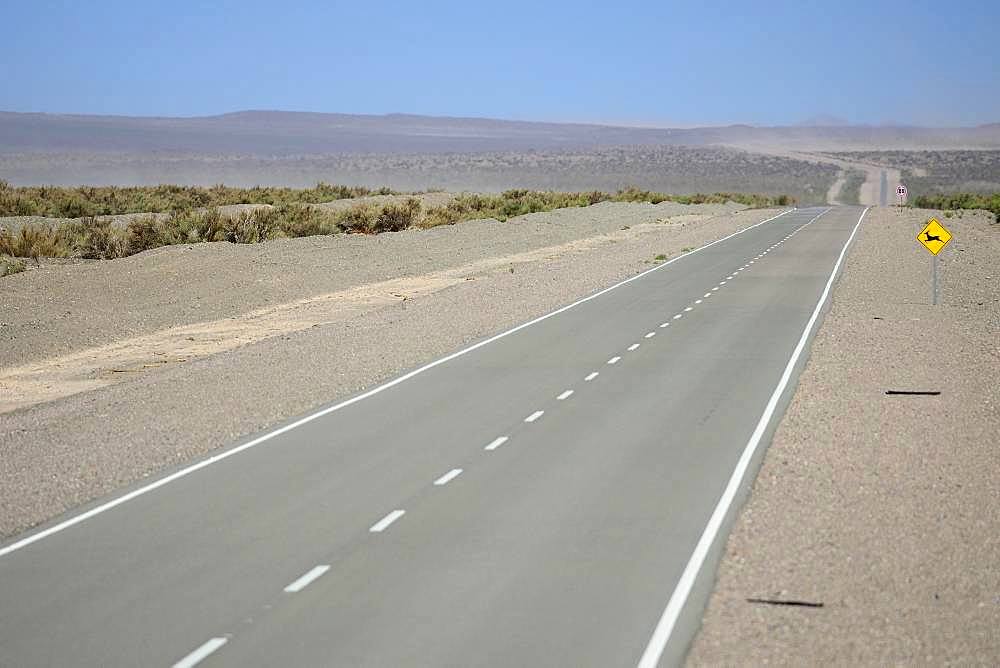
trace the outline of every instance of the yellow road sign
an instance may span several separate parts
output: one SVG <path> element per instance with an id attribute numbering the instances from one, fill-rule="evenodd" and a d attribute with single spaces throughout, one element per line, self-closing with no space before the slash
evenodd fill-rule
<path id="1" fill-rule="evenodd" d="M 937 255 L 948 243 L 952 237 L 951 233 L 936 219 L 932 217 L 917 236 L 917 240 L 933 255 Z"/>

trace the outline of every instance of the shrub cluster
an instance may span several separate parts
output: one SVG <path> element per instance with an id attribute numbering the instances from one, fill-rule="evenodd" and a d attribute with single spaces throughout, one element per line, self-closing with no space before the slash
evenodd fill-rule
<path id="1" fill-rule="evenodd" d="M 679 195 L 671 195 L 628 187 L 615 193 L 596 191 L 574 193 L 564 192 L 520 190 L 510 190 L 498 195 L 460 195 L 445 206 L 432 208 L 428 210 L 421 223 L 424 227 L 453 223 L 476 218 L 494 218 L 501 221 L 529 213 L 548 211 L 559 208 L 587 206 L 606 201 L 621 202 L 646 202 L 656 204 L 666 201 L 689 204 L 737 202 L 751 207 L 786 206 L 794 201 L 786 195 L 772 196 L 738 193 L 726 193 Z"/>
<path id="2" fill-rule="evenodd" d="M 297 193 L 298 200 L 278 202 L 275 206 L 254 208 L 231 215 L 224 214 L 214 207 L 177 209 L 165 214 L 140 216 L 121 226 L 108 218 L 89 216 L 59 224 L 49 223 L 26 225 L 14 233 L 0 228 L 0 254 L 16 257 L 72 257 L 96 259 L 119 258 L 166 245 L 207 242 L 256 243 L 278 238 L 348 233 L 375 234 L 406 229 L 415 225 L 426 227 L 484 218 L 503 220 L 526 214 L 562 208 L 587 206 L 606 201 L 655 203 L 670 201 L 687 204 L 736 202 L 758 207 L 791 204 L 791 197 L 733 193 L 672 195 L 630 188 L 613 193 L 512 190 L 496 195 L 469 194 L 457 196 L 448 204 L 423 211 L 419 200 L 411 197 L 402 203 L 373 204 L 365 203 L 337 211 L 324 210 L 305 201 L 307 197 L 329 198 L 331 192 L 301 191 L 262 188 L 245 191 L 259 194 L 279 190 Z"/>
<path id="3" fill-rule="evenodd" d="M 967 209 L 978 209 L 990 211 L 994 216 L 996 222 L 1000 222 L 1000 193 L 985 194 L 963 193 L 953 193 L 955 194 L 923 195 L 916 197 L 913 205 L 919 208 L 924 208 L 944 210 Z"/>
<path id="4" fill-rule="evenodd" d="M 384 188 L 377 190 L 320 183 L 309 189 L 258 186 L 251 188 L 239 188 L 223 186 L 202 187 L 167 185 L 132 187 L 57 187 L 51 186 L 13 187 L 0 179 L 0 216 L 41 216 L 71 218 L 132 213 L 168 212 L 233 204 L 263 204 L 276 205 L 296 203 L 317 203 L 377 194 L 394 194 L 391 190 Z"/>
<path id="5" fill-rule="evenodd" d="M 149 215 L 135 218 L 123 226 L 108 218 L 87 217 L 58 224 L 37 224 L 23 226 L 15 234 L 0 227 L 0 253 L 14 257 L 72 257 L 92 259 L 109 259 L 123 257 L 162 246 L 177 244 L 222 241 L 233 243 L 257 243 L 277 238 L 311 236 L 347 232 L 371 234 L 406 229 L 415 223 L 422 209 L 419 200 L 410 197 L 404 204 L 361 205 L 340 211 L 330 212 L 305 204 L 284 204 L 271 208 L 257 208 L 230 215 L 222 214 L 218 209 L 186 210 L 164 215 Z"/>

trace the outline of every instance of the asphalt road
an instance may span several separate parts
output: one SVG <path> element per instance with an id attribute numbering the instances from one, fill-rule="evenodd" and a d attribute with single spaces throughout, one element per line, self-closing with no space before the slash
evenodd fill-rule
<path id="1" fill-rule="evenodd" d="M 879 200 L 880 206 L 888 206 L 888 179 L 886 170 L 882 170 L 880 180 L 880 191 Z"/>
<path id="2" fill-rule="evenodd" d="M 860 207 L 797 210 L 682 257 L 566 309 L 443 360 L 209 459 L 66 516 L 0 548 L 0 666 L 261 665 L 467 666 L 492 665 L 632 666 L 679 663 L 700 619 L 723 536 L 747 481 L 790 394 L 834 271 L 859 220 Z"/>

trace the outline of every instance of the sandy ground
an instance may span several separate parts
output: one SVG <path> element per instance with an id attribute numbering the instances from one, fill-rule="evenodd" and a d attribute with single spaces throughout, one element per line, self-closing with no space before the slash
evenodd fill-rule
<path id="1" fill-rule="evenodd" d="M 690 665 L 1000 665 L 1000 289 L 1000 229 L 985 213 L 940 219 L 956 236 L 941 256 L 941 305 L 930 305 L 931 258 L 914 240 L 930 212 L 874 209 L 863 224 L 795 394 L 726 547 L 715 590 L 689 657 Z M 822 603 L 823 607 L 798 607 L 747 602 L 749 597 Z M 886 396 L 885 390 L 932 390 L 941 396 Z"/>
<path id="2" fill-rule="evenodd" d="M 256 342 L 355 317 L 367 310 L 429 295 L 489 273 L 506 270 L 528 263 L 539 262 L 661 232 L 664 224 L 681 226 L 708 218 L 709 214 L 687 214 L 631 226 L 613 232 L 504 256 L 481 259 L 450 268 L 415 276 L 389 279 L 253 310 L 235 317 L 183 325 L 80 350 L 71 353 L 0 371 L 0 413 L 6 412 L 108 385 L 123 379 L 123 374 L 136 374 L 164 365 L 177 364 L 235 349 Z"/>
<path id="3" fill-rule="evenodd" d="M 34 387 L 43 397 L 63 382 L 75 393 L 19 408 L 0 417 L 0 535 L 9 535 L 170 466 L 180 464 L 326 402 L 340 398 L 648 268 L 658 255 L 674 256 L 776 214 L 775 210 L 741 210 L 739 205 L 605 204 L 526 216 L 506 222 L 486 221 L 373 236 L 343 235 L 284 240 L 248 246 L 221 243 L 164 248 L 115 261 L 50 264 L 0 280 L 0 378 L 28 391 L 36 371 L 50 374 Z"/>

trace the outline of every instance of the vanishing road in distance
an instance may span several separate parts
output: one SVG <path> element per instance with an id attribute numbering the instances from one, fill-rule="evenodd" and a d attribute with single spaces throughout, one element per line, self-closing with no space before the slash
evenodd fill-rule
<path id="1" fill-rule="evenodd" d="M 0 665 L 151 666 L 349 665 L 354 666 L 645 666 L 678 664 L 697 627 L 729 522 L 789 397 L 844 254 L 865 210 L 859 207 L 795 209 L 657 267 L 595 295 L 183 469 L 67 515 L 0 547 Z"/>

